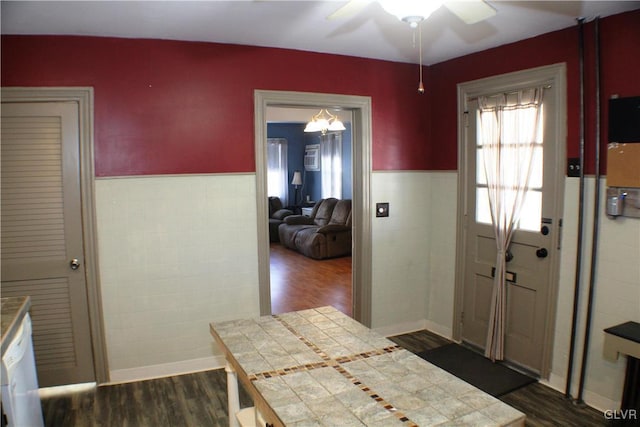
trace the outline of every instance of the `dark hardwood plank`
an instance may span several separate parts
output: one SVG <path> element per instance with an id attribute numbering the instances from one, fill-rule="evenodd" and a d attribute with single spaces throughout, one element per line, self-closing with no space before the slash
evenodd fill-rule
<path id="1" fill-rule="evenodd" d="M 389 339 L 393 341 L 397 344 L 410 351 L 416 353 L 426 350 L 432 349 L 451 343 L 451 341 L 441 336 L 426 330 L 422 330 L 411 333 L 389 337 Z"/>
<path id="2" fill-rule="evenodd" d="M 49 427 L 110 427 L 117 426 L 122 427 L 191 426 L 195 427 L 212 426 L 228 427 L 226 383 L 226 375 L 223 369 L 219 369 L 191 374 L 130 383 L 100 386 L 86 391 L 78 392 L 43 398 L 42 403 L 45 425 Z M 240 385 L 240 399 L 242 407 L 252 406 L 252 401 Z"/>
<path id="3" fill-rule="evenodd" d="M 526 426 L 571 426 L 590 427 L 611 425 L 601 412 L 587 406 L 576 405 L 567 400 L 563 394 L 539 383 L 534 383 L 503 396 L 499 399 L 511 406 L 527 414 Z"/>
<path id="4" fill-rule="evenodd" d="M 276 314 L 330 305 L 350 316 L 352 315 L 352 260 L 351 256 L 321 260 L 315 260 L 288 249 L 278 243 L 270 243 L 270 269 L 272 313 Z"/>

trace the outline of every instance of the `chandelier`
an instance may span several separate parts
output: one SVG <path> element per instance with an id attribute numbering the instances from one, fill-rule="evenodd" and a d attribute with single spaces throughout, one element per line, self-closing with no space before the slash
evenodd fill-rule
<path id="1" fill-rule="evenodd" d="M 303 132 L 321 132 L 322 135 L 324 135 L 329 131 L 343 131 L 346 129 L 344 125 L 338 118 L 336 115 L 332 115 L 327 109 L 321 109 L 319 113 L 311 117 L 313 118 L 308 122 Z"/>

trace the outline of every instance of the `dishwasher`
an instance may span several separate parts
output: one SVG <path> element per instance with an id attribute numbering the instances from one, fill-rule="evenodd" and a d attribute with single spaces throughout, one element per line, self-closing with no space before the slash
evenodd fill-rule
<path id="1" fill-rule="evenodd" d="M 31 333 L 32 333 L 30 315 L 26 314 L 16 336 L 8 346 L 2 358 L 1 370 L 2 378 L 1 384 L 2 406 L 9 427 L 43 427 L 44 425 L 40 400 L 38 392 L 38 385 Z"/>

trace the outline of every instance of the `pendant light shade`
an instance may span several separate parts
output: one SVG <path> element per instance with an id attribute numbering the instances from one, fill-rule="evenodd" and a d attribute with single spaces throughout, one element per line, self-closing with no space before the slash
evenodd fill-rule
<path id="1" fill-rule="evenodd" d="M 311 121 L 308 122 L 303 132 L 320 132 L 324 135 L 328 131 L 342 131 L 346 130 L 344 124 L 340 121 L 336 115 L 329 113 L 327 109 L 321 109 L 320 112 L 312 117 Z"/>

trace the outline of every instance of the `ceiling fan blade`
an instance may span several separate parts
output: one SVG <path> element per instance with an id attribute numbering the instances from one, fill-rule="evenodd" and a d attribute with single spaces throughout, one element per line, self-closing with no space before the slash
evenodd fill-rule
<path id="1" fill-rule="evenodd" d="M 444 3 L 445 6 L 467 24 L 473 24 L 489 18 L 496 14 L 496 10 L 489 4 L 482 0 L 467 0 L 465 1 L 448 1 Z"/>
<path id="2" fill-rule="evenodd" d="M 373 0 L 351 0 L 347 3 L 341 7 L 331 14 L 327 16 L 326 20 L 331 20 L 344 17 L 355 14 L 358 12 Z"/>

